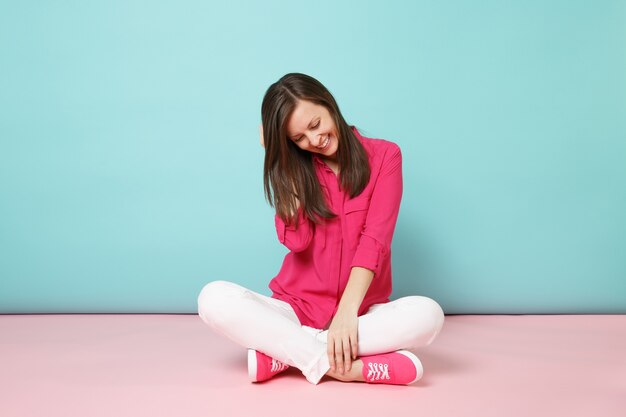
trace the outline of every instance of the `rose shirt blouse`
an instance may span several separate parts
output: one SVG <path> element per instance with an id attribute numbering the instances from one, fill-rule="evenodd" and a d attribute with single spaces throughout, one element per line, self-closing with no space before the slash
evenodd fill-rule
<path id="1" fill-rule="evenodd" d="M 361 194 L 351 199 L 340 187 L 339 177 L 316 155 L 312 157 L 315 170 L 328 206 L 338 216 L 332 219 L 322 219 L 323 223 L 315 224 L 299 209 L 297 219 L 298 227 L 288 226 L 275 214 L 275 224 L 278 238 L 290 251 L 285 257 L 279 273 L 269 283 L 273 298 L 283 300 L 291 305 L 302 324 L 319 329 L 328 328 L 337 308 L 353 267 L 362 267 L 374 272 L 374 277 L 357 314 L 364 314 L 373 304 L 388 302 L 392 290 L 391 245 L 402 196 L 402 158 L 400 148 L 395 143 L 382 139 L 368 138 L 361 135 L 354 125 L 350 127 L 364 147 L 368 156 L 371 172 L 370 180 Z"/>

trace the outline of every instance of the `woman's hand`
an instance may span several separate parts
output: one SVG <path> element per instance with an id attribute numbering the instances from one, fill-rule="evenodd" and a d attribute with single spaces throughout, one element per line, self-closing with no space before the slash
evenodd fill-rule
<path id="1" fill-rule="evenodd" d="M 328 329 L 327 342 L 327 352 L 332 373 L 338 369 L 340 374 L 344 374 L 344 369 L 350 372 L 352 363 L 358 357 L 358 310 L 373 279 L 374 275 L 374 271 L 361 267 L 354 266 L 351 270 L 349 279 L 341 297 L 337 311 Z"/>
<path id="2" fill-rule="evenodd" d="M 265 147 L 264 141 L 263 128 L 262 122 L 259 126 L 260 132 L 260 143 L 262 147 Z"/>
<path id="3" fill-rule="evenodd" d="M 342 374 L 351 370 L 352 361 L 357 359 L 357 341 L 358 319 L 356 311 L 348 311 L 339 309 L 335 315 L 329 327 L 327 337 L 327 352 L 330 365 L 333 372 L 337 371 Z"/>

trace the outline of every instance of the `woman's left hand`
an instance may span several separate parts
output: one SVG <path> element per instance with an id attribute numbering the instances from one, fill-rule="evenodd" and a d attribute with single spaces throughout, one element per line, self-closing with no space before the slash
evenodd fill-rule
<path id="1" fill-rule="evenodd" d="M 351 312 L 338 310 L 329 326 L 327 338 L 327 352 L 330 365 L 333 372 L 337 371 L 342 374 L 351 370 L 352 362 L 357 356 L 357 344 L 358 317 L 356 312 Z"/>

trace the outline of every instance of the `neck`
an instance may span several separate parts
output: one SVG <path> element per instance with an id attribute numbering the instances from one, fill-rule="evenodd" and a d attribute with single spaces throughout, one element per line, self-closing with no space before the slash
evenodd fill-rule
<path id="1" fill-rule="evenodd" d="M 337 160 L 336 153 L 330 157 L 321 155 L 318 157 L 324 161 L 335 162 L 337 162 Z"/>

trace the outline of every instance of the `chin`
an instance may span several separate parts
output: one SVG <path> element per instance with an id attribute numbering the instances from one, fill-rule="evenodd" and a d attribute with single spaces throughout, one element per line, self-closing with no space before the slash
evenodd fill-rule
<path id="1" fill-rule="evenodd" d="M 335 143 L 332 143 L 329 150 L 333 151 L 332 152 L 331 156 L 335 157 L 338 149 L 338 143 L 334 142 Z"/>

